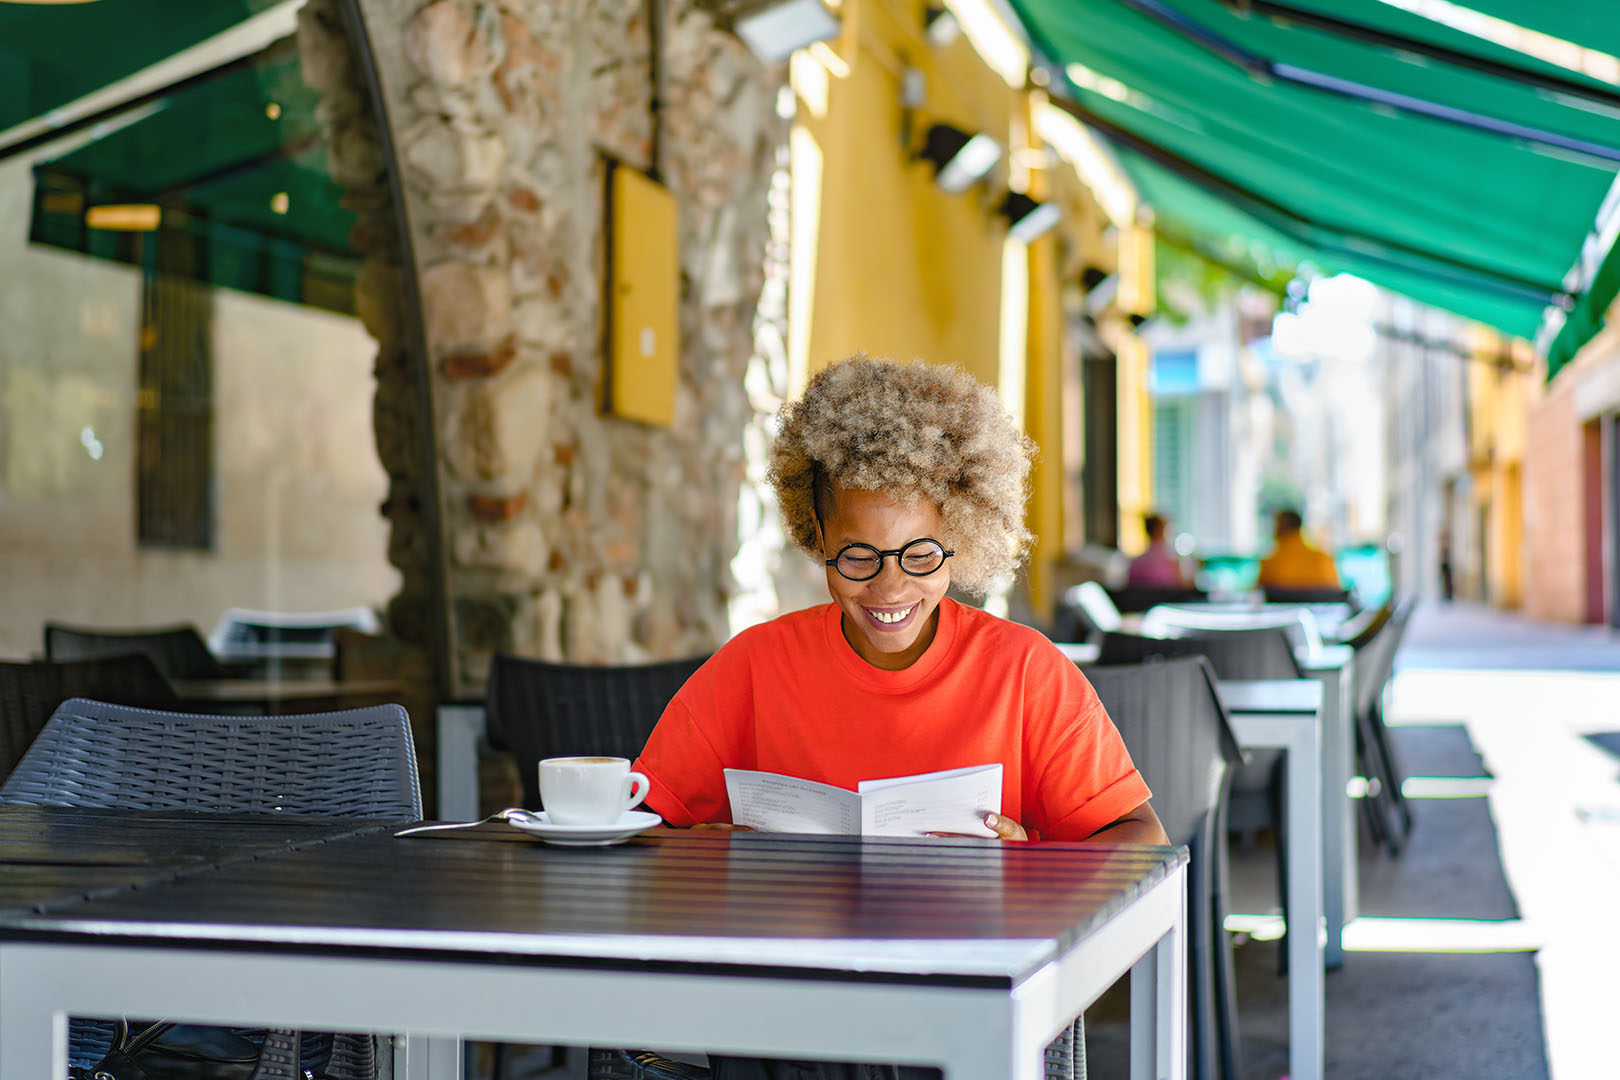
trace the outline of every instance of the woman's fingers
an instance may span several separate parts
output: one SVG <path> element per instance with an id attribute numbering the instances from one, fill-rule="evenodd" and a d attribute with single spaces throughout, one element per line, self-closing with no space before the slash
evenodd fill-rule
<path id="1" fill-rule="evenodd" d="M 986 815 L 984 821 L 986 826 L 996 833 L 997 838 L 1008 840 L 1027 841 L 1029 836 L 1019 823 L 1002 815 L 992 813 Z M 926 834 L 931 836 L 953 838 L 980 838 L 969 834 L 945 832 L 933 832 Z"/>
<path id="2" fill-rule="evenodd" d="M 985 816 L 985 825 L 995 831 L 999 838 L 1007 840 L 1026 841 L 1028 837 L 1026 832 L 1019 823 L 999 814 L 992 813 Z"/>

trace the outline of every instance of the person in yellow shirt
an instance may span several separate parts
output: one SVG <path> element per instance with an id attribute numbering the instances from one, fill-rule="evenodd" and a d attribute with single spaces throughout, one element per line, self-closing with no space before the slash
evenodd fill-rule
<path id="1" fill-rule="evenodd" d="M 1302 517 L 1296 510 L 1285 509 L 1278 512 L 1275 519 L 1275 547 L 1273 553 L 1261 560 L 1258 578 L 1259 587 L 1297 590 L 1308 589 L 1338 589 L 1342 587 L 1332 556 L 1307 542 L 1302 534 Z"/>

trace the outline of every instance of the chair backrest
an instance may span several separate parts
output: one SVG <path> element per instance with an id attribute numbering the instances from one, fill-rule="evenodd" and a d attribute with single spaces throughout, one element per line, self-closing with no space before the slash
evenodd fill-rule
<path id="1" fill-rule="evenodd" d="M 1301 603 L 1312 604 L 1347 603 L 1351 601 L 1350 591 L 1343 588 L 1329 587 L 1295 588 L 1275 586 L 1262 586 L 1261 591 L 1266 601 L 1273 603 Z"/>
<path id="2" fill-rule="evenodd" d="M 1204 656 L 1208 658 L 1218 678 L 1231 680 L 1298 679 L 1304 677 L 1286 631 L 1280 627 L 1241 630 L 1200 631 L 1195 634 L 1174 638 L 1159 638 L 1119 633 L 1105 634 L 1100 647 L 1098 663 L 1104 665 L 1135 663 L 1157 658 Z"/>
<path id="3" fill-rule="evenodd" d="M 571 666 L 499 654 L 493 659 L 486 697 L 487 733 L 493 743 L 513 753 L 523 785 L 526 806 L 539 808 L 537 764 L 543 757 L 597 755 L 636 758 L 669 702 L 707 657 L 631 666 Z"/>
<path id="4" fill-rule="evenodd" d="M 195 628 L 189 625 L 123 630 L 77 627 L 47 622 L 44 632 L 45 659 L 59 661 L 89 659 L 138 653 L 148 656 L 164 676 L 170 679 L 208 679 L 221 677 L 224 670 Z"/>
<path id="5" fill-rule="evenodd" d="M 1385 603 L 1378 606 L 1365 608 L 1343 621 L 1338 627 L 1337 640 L 1339 644 L 1350 646 L 1358 652 L 1382 630 L 1392 615 L 1396 600 L 1392 595 Z"/>
<path id="6" fill-rule="evenodd" d="M 1117 611 L 1123 613 L 1136 613 L 1146 611 L 1160 604 L 1202 602 L 1208 599 L 1207 593 L 1196 588 L 1150 586 L 1126 586 L 1109 590 L 1110 600 Z"/>
<path id="7" fill-rule="evenodd" d="M 1166 659 L 1160 663 L 1111 666 L 1088 666 L 1082 669 L 1121 735 L 1134 762 L 1153 793 L 1152 804 L 1173 844 L 1191 844 L 1219 803 L 1229 767 L 1243 758 L 1216 688 L 1216 674 L 1206 657 Z"/>
<path id="8" fill-rule="evenodd" d="M 1363 715 L 1378 703 L 1393 673 L 1394 662 L 1415 606 L 1415 599 L 1407 595 L 1394 603 L 1389 617 L 1380 629 L 1356 651 L 1352 678 L 1357 715 Z"/>
<path id="9" fill-rule="evenodd" d="M 0 791 L 0 803 L 71 807 L 200 811 L 226 813 L 272 813 L 420 819 L 422 802 L 407 715 L 397 704 L 322 714 L 278 717 L 201 715 L 140 709 L 77 698 L 62 703 Z"/>
<path id="10" fill-rule="evenodd" d="M 0 663 L 0 783 L 7 777 L 62 702 L 73 697 L 90 697 L 132 706 L 162 708 L 177 704 L 174 692 L 150 658 L 140 653 L 124 656 L 65 662 L 41 661 Z"/>
<path id="11" fill-rule="evenodd" d="M 1121 616 L 1106 588 L 1098 581 L 1088 581 L 1077 584 L 1067 591 L 1065 601 L 1077 609 L 1095 632 L 1104 633 L 1121 629 Z"/>

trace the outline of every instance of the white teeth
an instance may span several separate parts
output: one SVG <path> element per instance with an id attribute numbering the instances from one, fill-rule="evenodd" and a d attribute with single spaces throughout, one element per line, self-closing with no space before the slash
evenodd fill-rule
<path id="1" fill-rule="evenodd" d="M 895 612 L 884 612 L 868 609 L 869 613 L 878 621 L 888 624 L 897 623 L 904 620 L 912 611 L 914 606 Z"/>

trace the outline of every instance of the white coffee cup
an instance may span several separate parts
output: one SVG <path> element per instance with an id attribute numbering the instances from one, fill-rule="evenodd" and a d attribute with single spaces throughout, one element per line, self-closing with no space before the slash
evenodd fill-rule
<path id="1" fill-rule="evenodd" d="M 560 825 L 612 825 L 646 797 L 650 785 L 645 775 L 630 770 L 628 759 L 615 757 L 578 756 L 542 759 L 539 763 L 539 785 L 542 805 L 550 822 Z"/>

